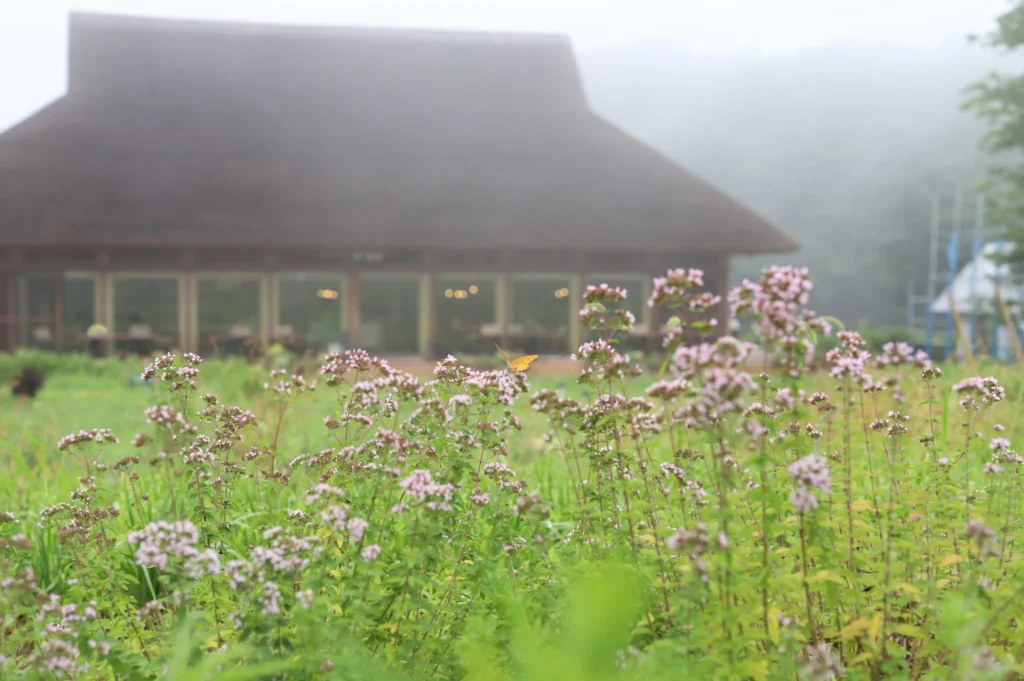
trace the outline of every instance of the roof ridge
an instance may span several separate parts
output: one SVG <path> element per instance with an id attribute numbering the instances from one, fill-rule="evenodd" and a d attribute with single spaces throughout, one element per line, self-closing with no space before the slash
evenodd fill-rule
<path id="1" fill-rule="evenodd" d="M 69 23 L 73 30 L 78 24 L 85 28 L 99 27 L 114 29 L 122 28 L 136 30 L 142 29 L 199 33 L 255 34 L 308 36 L 320 35 L 362 39 L 391 39 L 398 38 L 427 40 L 495 42 L 513 42 L 535 44 L 565 44 L 571 42 L 568 34 L 549 32 L 510 31 L 493 31 L 478 29 L 438 28 L 333 24 L 282 23 L 228 19 L 208 19 L 133 15 L 114 13 L 70 11 Z"/>

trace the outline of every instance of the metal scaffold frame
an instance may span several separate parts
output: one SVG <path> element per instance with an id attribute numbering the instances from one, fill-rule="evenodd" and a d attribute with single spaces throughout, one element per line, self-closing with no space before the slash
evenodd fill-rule
<path id="1" fill-rule="evenodd" d="M 908 284 L 907 301 L 907 325 L 910 330 L 922 334 L 924 347 L 932 357 L 945 359 L 959 353 L 971 356 L 987 354 L 997 358 L 1009 349 L 1005 340 L 1000 339 L 1000 329 L 1010 314 L 999 292 L 1014 282 L 1004 280 L 1003 268 L 997 268 L 998 275 L 989 288 L 983 280 L 980 271 L 987 252 L 993 249 L 1000 251 L 1004 248 L 1002 231 L 986 224 L 986 198 L 983 189 L 960 182 L 953 189 L 952 196 L 940 191 L 932 192 L 929 240 L 929 266 L 926 284 L 922 293 L 912 282 Z M 954 299 L 954 290 L 962 290 L 965 276 L 970 304 L 962 309 Z M 979 292 L 993 289 L 998 301 L 979 299 Z M 982 331 L 987 316 L 993 317 L 988 334 Z M 967 223 L 968 209 L 972 209 L 974 219 Z M 946 308 L 949 312 L 936 312 L 934 307 Z M 940 327 L 942 331 L 940 339 L 935 338 Z M 939 304 L 939 297 L 947 298 L 946 302 Z"/>

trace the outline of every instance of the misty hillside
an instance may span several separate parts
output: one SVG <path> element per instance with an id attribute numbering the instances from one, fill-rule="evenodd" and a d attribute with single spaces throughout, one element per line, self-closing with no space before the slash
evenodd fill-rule
<path id="1" fill-rule="evenodd" d="M 755 276 L 763 264 L 789 262 L 811 266 L 817 284 L 814 305 L 821 313 L 834 314 L 850 324 L 866 318 L 875 326 L 904 324 L 907 282 L 924 283 L 927 271 L 928 189 L 944 188 L 951 192 L 954 181 L 972 182 L 984 176 L 985 157 L 977 148 L 983 126 L 959 109 L 963 88 L 993 68 L 1005 67 L 996 56 L 957 40 L 929 52 L 890 45 L 829 46 L 782 58 L 696 56 L 671 43 L 652 43 L 580 52 L 580 66 L 595 110 L 760 212 L 803 245 L 800 253 L 768 259 L 736 261 L 735 278 Z"/>

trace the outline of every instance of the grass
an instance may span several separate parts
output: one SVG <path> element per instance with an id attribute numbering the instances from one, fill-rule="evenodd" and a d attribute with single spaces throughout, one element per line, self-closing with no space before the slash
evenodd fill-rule
<path id="1" fill-rule="evenodd" d="M 130 379 L 142 368 L 125 363 L 70 360 L 54 367 L 35 400 L 0 399 L 0 511 L 10 514 L 0 525 L 1 678 L 169 679 L 459 679 L 510 681 L 712 678 L 733 679 L 1006 679 L 1022 674 L 1021 491 L 1018 418 L 1024 387 L 1018 367 L 933 368 L 896 345 L 869 360 L 856 335 L 844 334 L 818 370 L 809 368 L 790 337 L 815 339 L 826 323 L 804 312 L 797 299 L 788 303 L 789 319 L 762 323 L 763 342 L 788 369 L 753 373 L 740 362 L 744 347 L 730 342 L 679 349 L 665 377 L 633 375 L 612 344 L 598 340 L 580 349 L 589 366 L 580 380 L 540 382 L 510 371 L 473 371 L 445 361 L 432 382 L 417 381 L 357 353 L 293 375 L 236 362 L 159 359 L 148 383 Z M 608 292 L 592 294 L 587 322 L 607 340 L 630 324 Z M 784 295 L 774 272 L 762 282 L 762 298 Z M 667 302 L 686 303 L 685 286 Z M 700 331 L 700 322 L 681 318 L 679 324 Z"/>

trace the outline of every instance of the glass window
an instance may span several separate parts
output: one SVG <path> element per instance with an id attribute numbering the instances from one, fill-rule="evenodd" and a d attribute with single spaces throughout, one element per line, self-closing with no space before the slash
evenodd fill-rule
<path id="1" fill-rule="evenodd" d="M 315 349 L 323 352 L 330 343 L 344 343 L 342 329 L 344 292 L 339 278 L 294 274 L 280 276 L 278 280 L 279 324 L 273 335 L 275 340 L 295 349 Z"/>
<path id="2" fill-rule="evenodd" d="M 437 279 L 435 298 L 437 321 L 437 335 L 434 341 L 434 348 L 437 355 L 493 354 L 494 343 L 501 341 L 496 321 L 496 305 L 497 283 L 493 278 L 471 277 L 441 277 Z"/>
<path id="3" fill-rule="evenodd" d="M 259 344 L 261 340 L 261 283 L 259 279 L 238 277 L 202 277 L 197 280 L 197 310 L 200 353 L 213 355 L 224 354 L 247 354 L 254 344 Z"/>
<path id="4" fill-rule="evenodd" d="M 21 328 L 21 344 L 25 346 L 53 350 L 57 350 L 56 325 L 56 304 L 58 279 L 50 275 L 26 275 L 23 279 L 23 288 L 21 292 L 21 300 L 22 314 L 25 318 Z"/>
<path id="5" fill-rule="evenodd" d="M 69 350 L 84 350 L 87 346 L 87 331 L 90 326 L 97 321 L 95 317 L 95 281 L 92 277 L 67 278 L 63 283 L 64 289 L 63 303 L 64 349 Z"/>
<path id="6" fill-rule="evenodd" d="M 535 279 L 512 281 L 512 318 L 508 333 L 510 348 L 504 349 L 530 354 L 560 354 L 568 351 L 568 328 L 571 304 L 568 278 L 553 278 L 547 279 Z"/>
<path id="7" fill-rule="evenodd" d="M 140 354 L 146 354 L 176 346 L 179 341 L 179 284 L 178 279 L 117 276 L 114 281 L 113 292 L 114 328 L 117 349 Z"/>
<path id="8" fill-rule="evenodd" d="M 419 280 L 412 278 L 363 277 L 359 283 L 360 319 L 360 332 L 358 346 L 369 352 L 411 354 L 418 354 L 419 295 Z"/>

